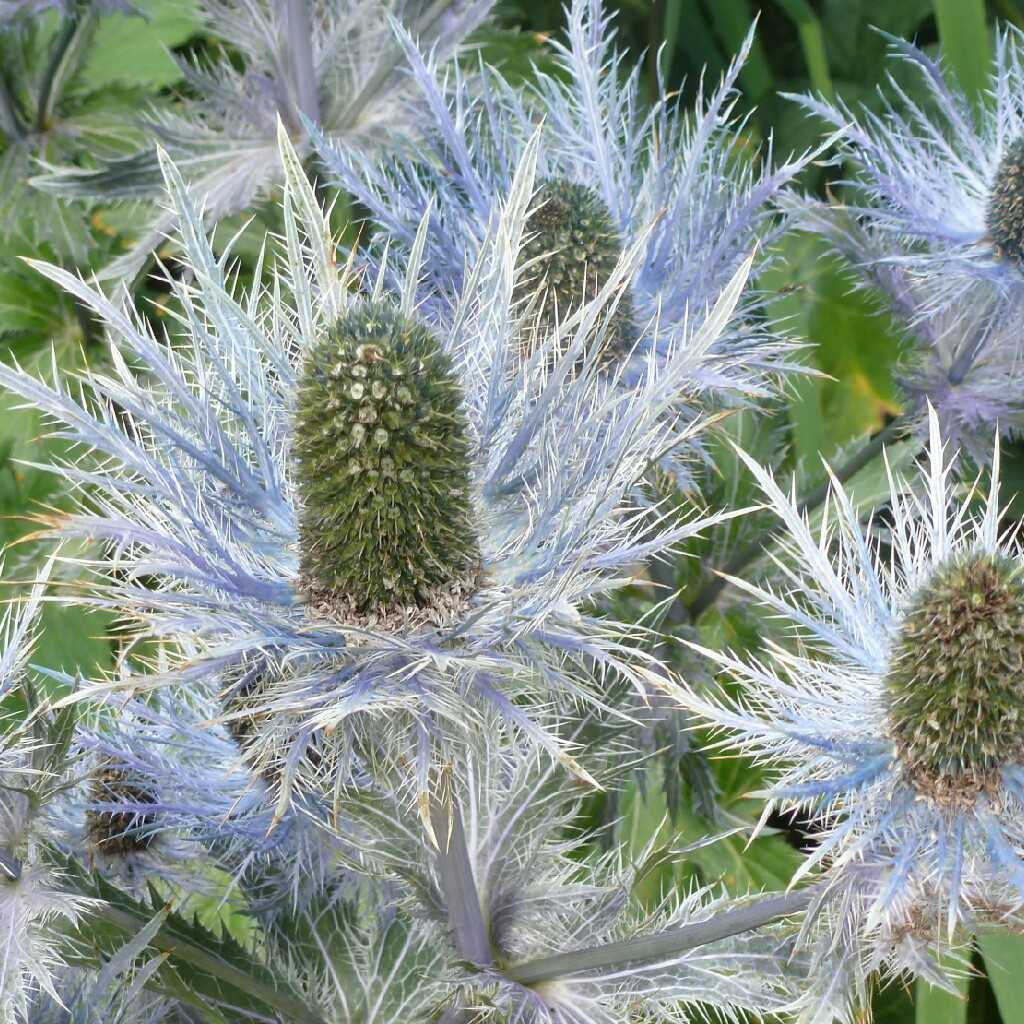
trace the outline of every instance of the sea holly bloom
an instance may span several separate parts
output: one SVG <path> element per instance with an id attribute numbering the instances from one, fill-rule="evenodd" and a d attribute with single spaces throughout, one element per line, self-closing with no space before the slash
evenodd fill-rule
<path id="1" fill-rule="evenodd" d="M 718 87 L 690 112 L 664 90 L 650 112 L 640 98 L 639 68 L 627 74 L 611 20 L 599 0 L 575 0 L 567 9 L 567 39 L 553 44 L 557 75 L 537 71 L 535 84 L 523 89 L 508 83 L 497 69 L 483 65 L 475 75 L 440 69 L 433 59 L 426 59 L 410 34 L 399 31 L 411 69 L 411 85 L 420 90 L 431 116 L 401 158 L 382 157 L 337 144 L 325 132 L 316 140 L 321 158 L 335 181 L 370 212 L 380 251 L 387 250 L 392 274 L 401 273 L 394 254 L 409 255 L 423 216 L 430 216 L 424 269 L 440 306 L 455 304 L 465 281 L 467 245 L 477 250 L 502 209 L 526 147 L 540 139 L 535 190 L 525 228 L 515 300 L 536 321 L 538 331 L 523 338 L 527 358 L 558 323 L 603 289 L 625 250 L 638 245 L 643 253 L 625 282 L 598 354 L 610 368 L 632 362 L 625 372 L 630 383 L 650 356 L 665 358 L 689 318 L 699 322 L 737 270 L 756 248 L 758 270 L 782 224 L 773 201 L 806 163 L 808 156 L 774 167 L 770 148 L 759 163 L 739 155 L 744 122 L 732 116 L 735 84 L 753 39 L 750 35 Z M 687 391 L 707 397 L 756 397 L 772 393 L 771 377 L 788 365 L 793 345 L 767 328 L 762 318 L 738 321 L 694 365 Z M 750 290 L 741 301 L 742 310 L 753 310 L 758 297 Z"/>
<path id="2" fill-rule="evenodd" d="M 678 440 L 669 416 L 695 359 L 726 329 L 746 278 L 744 265 L 697 331 L 683 336 L 663 360 L 650 360 L 634 389 L 601 384 L 586 342 L 607 330 L 607 308 L 639 253 L 631 249 L 599 295 L 558 328 L 570 346 L 554 364 L 519 359 L 521 330 L 533 330 L 510 305 L 538 150 L 528 148 L 503 215 L 478 253 L 451 322 L 431 322 L 416 306 L 420 263 L 413 261 L 400 295 L 390 296 L 381 277 L 360 296 L 349 268 L 338 268 L 327 224 L 285 134 L 281 135 L 288 180 L 284 206 L 286 231 L 275 267 L 250 294 L 232 294 L 224 259 L 216 260 L 201 227 L 201 218 L 174 166 L 165 169 L 191 277 L 168 282 L 181 311 L 166 346 L 136 316 L 57 267 L 38 266 L 103 318 L 113 340 L 111 373 L 86 373 L 81 401 L 14 368 L 0 371 L 3 384 L 49 413 L 58 434 L 97 452 L 58 470 L 81 489 L 85 509 L 58 522 L 60 533 L 106 540 L 114 559 L 96 563 L 97 599 L 137 617 L 140 629 L 170 637 L 181 661 L 165 672 L 99 684 L 81 693 L 220 681 L 228 719 L 251 719 L 250 757 L 285 796 L 299 779 L 311 790 L 363 763 L 397 765 L 425 790 L 433 752 L 472 738 L 484 709 L 494 709 L 554 756 L 575 763 L 544 717 L 563 704 L 600 704 L 606 676 L 671 691 L 674 685 L 634 640 L 638 629 L 592 610 L 598 598 L 629 581 L 636 565 L 695 532 L 697 522 L 666 522 L 657 509 L 634 507 L 630 492 L 649 465 Z"/>
<path id="3" fill-rule="evenodd" d="M 311 148 L 304 118 L 342 145 L 376 149 L 415 129 L 415 117 L 406 95 L 401 52 L 393 37 L 389 19 L 394 17 L 442 59 L 450 58 L 468 34 L 486 18 L 494 0 L 459 0 L 448 4 L 422 0 L 203 0 L 198 5 L 212 38 L 224 40 L 241 59 L 223 53 L 208 61 L 180 62 L 191 93 L 172 109 L 154 109 L 146 118 L 152 144 L 130 156 L 114 159 L 97 152 L 98 168 L 52 166 L 33 183 L 58 197 L 132 201 L 161 199 L 162 185 L 157 149 L 166 149 L 205 200 L 207 224 L 243 210 L 259 198 L 265 198 L 283 181 L 276 141 L 279 120 L 284 122 L 300 155 L 308 157 Z M 110 276 L 135 272 L 175 222 L 163 213 L 150 223 L 133 250 L 104 271 Z"/>
<path id="4" fill-rule="evenodd" d="M 916 490 L 890 474 L 889 532 L 882 540 L 865 535 L 846 493 L 835 485 L 821 530 L 813 530 L 768 473 L 746 460 L 787 533 L 779 563 L 779 588 L 732 582 L 794 625 L 797 647 L 770 645 L 756 661 L 706 649 L 703 653 L 743 685 L 734 699 L 691 698 L 693 708 L 723 732 L 725 742 L 778 769 L 767 791 L 771 804 L 818 818 L 822 829 L 800 875 L 822 870 L 824 890 L 806 928 L 811 936 L 825 923 L 829 956 L 840 950 L 854 979 L 859 967 L 925 970 L 929 951 L 945 940 L 957 941 L 981 923 L 1015 924 L 1024 893 L 1024 863 L 1020 855 L 1024 810 L 1020 673 L 1024 660 L 1024 559 L 1014 537 L 999 537 L 998 451 L 993 461 L 991 491 L 985 502 L 953 493 L 952 472 L 934 411 L 930 412 L 930 457 Z"/>
<path id="5" fill-rule="evenodd" d="M 842 132 L 841 157 L 859 170 L 844 197 L 844 214 L 853 214 L 885 236 L 890 260 L 908 271 L 923 290 L 921 310 L 925 315 L 998 297 L 1002 317 L 1011 315 L 1004 307 L 1018 303 L 1024 294 L 1021 259 L 1024 254 L 1024 163 L 1024 126 L 1022 36 L 1018 29 L 1008 26 L 998 31 L 991 87 L 976 111 L 970 100 L 947 81 L 943 66 L 908 42 L 891 37 L 894 54 L 915 67 L 927 99 L 918 103 L 892 80 L 878 116 L 806 97 L 792 97 Z"/>
<path id="6" fill-rule="evenodd" d="M 35 992 L 43 991 L 59 1002 L 54 976 L 62 964 L 52 928 L 61 921 L 75 922 L 91 905 L 90 901 L 66 892 L 61 877 L 43 854 L 44 844 L 52 838 L 53 823 L 47 813 L 49 805 L 67 782 L 60 746 L 69 735 L 66 719 L 0 719 L 0 1022 L 27 1019 L 29 1002 Z M 16 613 L 4 615 L 3 634 L 4 649 L 0 657 L 0 698 L 22 685 L 34 636 L 34 623 L 43 589 L 40 583 Z"/>
<path id="7" fill-rule="evenodd" d="M 112 876 L 119 860 L 138 865 L 137 872 L 116 871 L 121 882 L 158 878 L 192 891 L 204 872 L 212 888 L 212 868 L 229 881 L 235 900 L 243 895 L 265 925 L 279 912 L 305 906 L 329 888 L 339 890 L 351 881 L 340 866 L 346 855 L 344 809 L 311 795 L 296 796 L 284 810 L 279 809 L 273 779 L 250 762 L 249 747 L 257 726 L 241 732 L 238 718 L 226 713 L 214 686 L 191 692 L 166 690 L 143 699 L 121 702 L 115 720 L 101 714 L 95 724 L 80 729 L 76 742 L 104 771 L 130 784 L 109 788 L 87 804 L 87 816 L 100 816 L 103 835 L 113 832 L 115 850 L 95 849 L 91 827 L 87 829 L 82 857 L 95 859 L 97 868 Z M 363 781 L 354 775 L 349 784 L 358 785 Z M 114 833 L 109 821 L 122 827 Z"/>
<path id="8" fill-rule="evenodd" d="M 1015 316 L 1007 316 L 993 295 L 975 294 L 968 305 L 931 309 L 929 283 L 905 262 L 899 243 L 891 235 L 835 209 L 812 205 L 804 210 L 804 224 L 823 235 L 846 262 L 858 285 L 879 300 L 880 311 L 906 339 L 906 351 L 894 370 L 901 395 L 904 417 L 923 439 L 927 436 L 927 406 L 935 408 L 947 443 L 968 453 L 977 465 L 989 462 L 994 424 L 1005 438 L 1018 437 L 1024 427 L 1024 368 Z"/>

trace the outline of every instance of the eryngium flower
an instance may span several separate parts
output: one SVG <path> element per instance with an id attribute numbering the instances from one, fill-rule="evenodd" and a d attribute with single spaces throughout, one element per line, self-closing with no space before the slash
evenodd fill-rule
<path id="1" fill-rule="evenodd" d="M 999 31 L 990 88 L 976 112 L 970 100 L 950 84 L 942 66 L 907 41 L 890 39 L 896 55 L 917 68 L 928 101 L 919 104 L 892 80 L 881 116 L 804 97 L 793 97 L 843 132 L 841 156 L 860 171 L 859 177 L 846 183 L 851 188 L 847 209 L 887 236 L 894 251 L 890 258 L 908 270 L 926 292 L 926 313 L 967 304 L 967 294 L 980 286 L 1012 304 L 1024 298 L 1024 179 L 1020 160 L 1024 143 L 1024 68 L 1021 61 L 1022 33 L 1009 25 Z"/>
<path id="2" fill-rule="evenodd" d="M 639 686 L 673 687 L 650 656 L 632 642 L 637 629 L 591 611 L 593 602 L 631 579 L 634 567 L 693 533 L 697 523 L 665 522 L 657 508 L 637 509 L 628 498 L 638 478 L 679 436 L 666 420 L 695 361 L 725 328 L 744 283 L 744 266 L 697 332 L 677 331 L 665 359 L 649 362 L 633 389 L 598 382 L 594 359 L 580 358 L 589 341 L 607 330 L 606 312 L 638 252 L 629 252 L 600 295 L 558 328 L 572 343 L 557 363 L 519 358 L 522 321 L 511 304 L 537 149 L 528 149 L 503 216 L 479 252 L 450 327 L 418 319 L 415 262 L 400 296 L 390 297 L 379 280 L 369 297 L 356 295 L 348 270 L 338 268 L 327 225 L 286 135 L 282 135 L 288 178 L 279 266 L 251 294 L 235 296 L 202 231 L 200 216 L 173 165 L 167 168 L 169 194 L 181 224 L 189 277 L 168 282 L 180 307 L 179 336 L 162 345 L 136 316 L 59 268 L 38 266 L 94 310 L 111 331 L 114 372 L 86 374 L 82 401 L 15 369 L 0 369 L 1 382 L 51 415 L 58 433 L 93 453 L 59 471 L 81 487 L 85 510 L 57 522 L 60 533 L 106 539 L 116 559 L 97 563 L 98 600 L 137 617 L 140 628 L 172 637 L 182 663 L 137 682 L 139 686 L 220 678 L 225 693 L 257 665 L 259 708 L 246 710 L 256 728 L 247 752 L 285 792 L 297 777 L 320 783 L 365 742 L 376 762 L 390 758 L 425 783 L 433 748 L 474 735 L 482 708 L 494 708 L 560 758 L 567 751 L 541 724 L 548 704 L 601 702 L 605 674 L 619 674 Z M 400 324 L 433 359 L 431 371 L 409 385 L 423 439 L 447 445 L 453 466 L 433 477 L 395 448 L 387 466 L 376 442 L 405 415 L 403 384 L 371 379 L 357 401 L 352 378 L 334 396 L 350 418 L 333 463 L 318 474 L 310 469 L 302 391 L 342 324 L 369 326 L 369 309 L 384 324 Z M 317 564 L 304 549 L 303 516 L 327 515 L 330 500 L 316 488 L 328 472 L 367 530 L 386 538 L 394 500 L 405 517 L 421 507 L 410 488 L 441 489 L 423 533 L 448 561 L 447 571 L 403 592 L 403 600 L 368 610 L 353 605 L 352 581 L 325 578 L 335 602 L 310 593 L 302 567 Z M 348 366 L 405 367 L 383 357 L 395 336 L 379 338 Z M 355 457 L 382 476 L 375 490 L 344 474 Z M 391 563 L 358 568 L 381 572 L 375 598 L 386 592 Z M 472 537 L 474 531 L 480 571 L 466 584 Z M 448 387 L 453 379 L 462 395 L 457 416 Z M 98 684 L 100 690 L 137 684 L 129 679 Z M 467 471 L 473 516 L 465 513 Z M 400 409 L 379 409 L 392 394 Z"/>
<path id="3" fill-rule="evenodd" d="M 743 685 L 736 699 L 692 699 L 693 706 L 727 735 L 726 741 L 779 769 L 767 792 L 773 803 L 819 817 L 822 830 L 801 874 L 821 865 L 826 884 L 819 921 L 831 921 L 837 932 L 827 941 L 855 960 L 918 971 L 926 959 L 920 949 L 983 921 L 1014 922 L 1024 893 L 1024 862 L 1019 854 L 1024 827 L 1024 717 L 1020 716 L 1022 654 L 1019 613 L 1024 606 L 1024 559 L 1015 541 L 999 539 L 998 455 L 988 499 L 979 505 L 972 490 L 961 498 L 951 493 L 951 470 L 932 411 L 929 464 L 921 473 L 919 494 L 890 474 L 889 535 L 881 540 L 867 537 L 843 488 L 835 486 L 823 529 L 814 531 L 768 474 L 748 459 L 771 507 L 788 530 L 779 590 L 734 582 L 793 624 L 800 644 L 793 650 L 772 644 L 756 662 L 713 651 L 703 652 Z"/>
<path id="4" fill-rule="evenodd" d="M 890 234 L 855 220 L 846 213 L 814 204 L 804 209 L 804 225 L 820 233 L 848 264 L 858 287 L 864 288 L 907 341 L 906 350 L 894 372 L 905 411 L 922 438 L 928 437 L 927 406 L 936 409 L 946 442 L 969 453 L 974 462 L 985 465 L 991 456 L 992 429 L 996 425 L 1003 437 L 1018 437 L 1024 427 L 1024 362 L 1016 316 L 1007 316 L 993 295 L 975 294 L 970 304 L 931 309 L 929 283 L 904 261 L 898 241 Z"/>
<path id="5" fill-rule="evenodd" d="M 204 198 L 208 224 L 240 211 L 281 184 L 282 172 L 276 149 L 277 122 L 283 121 L 303 159 L 312 152 L 304 119 L 344 146 L 373 149 L 414 131 L 416 119 L 405 88 L 401 51 L 394 39 L 390 19 L 395 18 L 442 59 L 450 58 L 466 36 L 487 17 L 494 0 L 279 0 L 203 0 L 198 4 L 212 38 L 224 40 L 241 59 L 223 55 L 205 62 L 180 61 L 192 95 L 172 110 L 154 109 L 146 118 L 152 145 L 130 156 L 113 160 L 97 152 L 98 168 L 54 167 L 33 181 L 48 192 L 66 198 L 85 197 L 102 200 L 159 200 L 163 194 L 157 147 L 167 150 Z M 135 271 L 152 249 L 161 242 L 174 221 L 164 213 L 150 224 L 135 248 L 105 271 L 111 276 Z"/>
<path id="6" fill-rule="evenodd" d="M 642 250 L 602 343 L 606 355 L 633 356 L 638 366 L 653 352 L 662 356 L 672 344 L 670 329 L 689 317 L 700 319 L 755 247 L 760 268 L 781 225 L 773 200 L 806 163 L 807 156 L 773 168 L 770 148 L 760 164 L 739 156 L 744 123 L 731 116 L 736 81 L 752 42 L 752 34 L 715 91 L 690 112 L 664 91 L 652 111 L 641 97 L 640 71 L 625 72 L 623 53 L 615 47 L 615 29 L 600 0 L 574 0 L 568 8 L 567 42 L 553 44 L 557 74 L 536 73 L 536 86 L 525 90 L 506 81 L 497 69 L 485 66 L 472 76 L 442 70 L 423 56 L 409 33 L 401 33 L 414 85 L 421 91 L 431 115 L 408 157 L 389 159 L 334 143 L 325 132 L 316 144 L 333 178 L 371 212 L 381 250 L 409 254 L 423 217 L 429 213 L 425 271 L 438 295 L 453 303 L 463 287 L 467 246 L 478 247 L 499 213 L 525 150 L 539 136 L 538 180 L 522 250 L 519 302 L 529 299 L 542 334 L 604 288 L 623 251 L 637 244 Z M 793 346 L 766 328 L 762 322 L 736 323 L 694 367 L 691 389 L 752 397 L 770 392 L 772 375 L 784 367 Z M 757 297 L 748 292 L 743 307 L 754 308 Z M 527 335 L 525 352 L 536 348 Z"/>
<path id="7" fill-rule="evenodd" d="M 462 390 L 451 360 L 423 322 L 402 315 L 391 304 L 368 302 L 346 312 L 307 357 L 299 387 L 295 424 L 296 479 L 304 500 L 299 524 L 300 570 L 307 593 L 329 613 L 346 615 L 378 609 L 433 605 L 452 592 L 459 579 L 476 572 L 479 556 L 471 497 L 469 435 L 462 407 Z"/>

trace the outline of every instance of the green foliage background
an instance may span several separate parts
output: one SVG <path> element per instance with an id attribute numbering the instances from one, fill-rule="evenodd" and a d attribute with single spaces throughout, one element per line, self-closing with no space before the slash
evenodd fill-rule
<path id="1" fill-rule="evenodd" d="M 991 61 L 991 26 L 997 18 L 1024 28 L 1024 0 L 764 0 L 761 6 L 750 0 L 610 0 L 618 12 L 619 39 L 642 68 L 653 97 L 659 72 L 693 104 L 703 79 L 716 82 L 757 15 L 758 39 L 741 77 L 743 113 L 749 113 L 742 144 L 753 154 L 770 139 L 779 157 L 817 141 L 820 129 L 780 93 L 812 90 L 872 107 L 885 74 L 900 72 L 887 58 L 883 31 L 915 39 L 928 49 L 942 44 L 950 70 L 968 91 L 981 89 Z M 774 312 L 788 318 L 793 331 L 812 342 L 804 358 L 824 374 L 793 387 L 785 404 L 773 414 L 774 435 L 785 439 L 789 468 L 801 467 L 805 483 L 820 475 L 820 455 L 830 460 L 854 440 L 876 431 L 900 410 L 891 372 L 903 344 L 864 293 L 852 293 L 850 280 L 813 237 L 787 237 L 778 260 L 762 281 Z M 133 215 L 120 209 L 63 210 L 59 230 L 50 237 L 39 225 L 57 223 L 52 200 L 29 196 L 12 215 L 22 218 L 20 237 L 0 253 L 0 356 L 45 371 L 52 354 L 64 372 L 104 357 L 95 326 L 84 312 L 23 265 L 21 256 L 40 256 L 89 273 L 131 244 Z M 173 105 L 184 86 L 167 50 L 200 54 L 208 44 L 191 0 L 143 0 L 148 20 L 112 15 L 103 20 L 57 118 L 79 139 L 115 125 L 121 146 L 132 142 L 134 112 L 142 101 Z M 51 437 L 38 414 L 0 395 L 0 543 L 8 545 L 5 580 L 29 579 L 35 569 L 30 541 L 39 517 L 60 509 L 63 501 L 52 476 L 31 466 L 64 454 L 61 440 Z M 877 1020 L 929 1024 L 1024 1024 L 1024 948 L 1016 938 L 992 936 L 980 944 L 988 975 L 964 981 L 965 1000 L 920 986 L 912 993 L 894 985 L 877 996 Z M 650 896 L 667 881 L 721 879 L 732 888 L 784 886 L 798 857 L 794 836 L 773 835 L 747 847 L 742 837 L 691 854 L 684 865 L 651 864 Z M 562 0 L 500 0 L 497 22 L 476 39 L 488 59 L 525 78 L 547 59 L 545 39 L 562 25 Z M 47 605 L 38 664 L 86 674 L 112 669 L 117 656 L 116 628 L 108 617 Z M 627 794 L 620 807 L 623 837 L 638 850 L 654 832 L 679 847 L 699 839 L 709 828 L 697 809 L 686 809 L 669 831 L 661 788 Z M 725 822 L 741 825 L 757 817 L 755 772 L 736 758 L 713 763 Z M 24 178 L 37 160 L 69 157 L 57 132 L 28 153 L 0 135 L 0 183 Z M 752 644 L 764 627 L 735 613 L 705 624 L 711 641 Z M 148 317 L 166 322 L 168 297 L 156 275 L 144 279 L 135 300 Z M 870 467 L 853 481 L 857 498 L 867 507 L 882 495 L 883 477 Z M 277 220 L 272 201 L 255 210 L 249 249 Z M 836 169 L 813 168 L 802 187 L 824 194 Z M 241 217 L 220 227 L 226 238 L 241 226 Z M 738 421 L 741 441 L 756 445 Z M 1010 451 L 1011 471 L 1023 461 Z M 57 31 L 57 17 L 42 33 Z"/>

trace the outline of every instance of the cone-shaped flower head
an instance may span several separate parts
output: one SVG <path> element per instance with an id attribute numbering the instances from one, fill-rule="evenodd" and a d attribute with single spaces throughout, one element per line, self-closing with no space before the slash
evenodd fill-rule
<path id="1" fill-rule="evenodd" d="M 492 709 L 569 764 L 567 748 L 546 724 L 561 705 L 602 701 L 607 677 L 672 690 L 674 686 L 635 639 L 636 627 L 594 612 L 601 596 L 629 581 L 637 564 L 691 535 L 701 524 L 668 519 L 656 508 L 637 508 L 630 495 L 649 466 L 681 439 L 669 415 L 693 366 L 728 326 L 750 265 L 742 266 L 705 320 L 676 334 L 663 359 L 649 361 L 631 389 L 602 379 L 586 345 L 608 332 L 616 280 L 561 325 L 570 343 L 562 359 L 521 358 L 523 338 L 537 322 L 513 297 L 533 194 L 538 140 L 527 149 L 508 200 L 485 243 L 466 244 L 475 257 L 451 318 L 434 318 L 418 297 L 423 265 L 413 262 L 397 293 L 389 292 L 387 272 L 368 278 L 361 296 L 350 268 L 338 266 L 327 222 L 284 134 L 286 234 L 254 291 L 239 296 L 203 234 L 199 214 L 174 167 L 167 165 L 168 183 L 192 275 L 170 284 L 181 307 L 180 336 L 161 343 L 131 314 L 61 269 L 36 265 L 105 318 L 115 339 L 111 373 L 89 374 L 84 404 L 16 369 L 0 368 L 2 383 L 50 413 L 62 434 L 111 457 L 102 467 L 90 460 L 58 470 L 82 487 L 83 510 L 56 523 L 61 533 L 103 538 L 118 546 L 117 570 L 98 562 L 99 600 L 134 617 L 140 631 L 170 635 L 173 662 L 138 685 L 220 686 L 227 725 L 240 733 L 246 763 L 284 795 L 296 787 L 312 792 L 366 763 L 399 766 L 425 788 L 431 762 L 474 736 L 484 709 Z M 96 684 L 99 690 L 136 685 L 121 678 Z M 143 383 L 124 354 L 151 371 Z M 615 265 L 620 280 L 638 251 Z M 425 255 L 426 221 L 416 250 Z"/>
<path id="2" fill-rule="evenodd" d="M 695 708 L 743 749 L 778 768 L 767 795 L 780 804 L 818 817 L 823 830 L 801 873 L 822 869 L 826 886 L 807 933 L 823 937 L 827 957 L 838 957 L 852 984 L 879 967 L 927 972 L 928 950 L 940 942 L 967 937 L 977 923 L 1024 924 L 1017 915 L 1024 896 L 1024 861 L 1020 853 L 1024 822 L 1024 558 L 1014 539 L 999 539 L 998 457 L 988 498 L 954 496 L 950 479 L 953 470 L 932 411 L 930 459 L 916 486 L 890 474 L 888 554 L 865 535 L 849 497 L 836 485 L 822 528 L 812 528 L 770 476 L 750 461 L 771 506 L 788 529 L 787 549 L 780 562 L 786 591 L 739 584 L 793 624 L 801 641 L 794 650 L 771 644 L 756 662 L 717 652 L 704 652 L 745 684 L 736 700 L 691 699 Z"/>
<path id="3" fill-rule="evenodd" d="M 149 828 L 155 821 L 154 814 L 139 808 L 148 808 L 157 803 L 157 797 L 153 790 L 123 766 L 108 762 L 96 764 L 89 777 L 89 799 L 95 806 L 86 811 L 86 827 L 87 841 L 91 851 L 104 857 L 119 857 L 146 852 L 152 845 L 156 836 Z"/>
<path id="4" fill-rule="evenodd" d="M 1007 146 L 997 169 L 986 212 L 986 224 L 997 254 L 1001 257 L 1019 264 L 1024 258 L 1024 137 L 1019 137 Z"/>
<path id="5" fill-rule="evenodd" d="M 997 553 L 971 552 L 937 568 L 910 599 L 891 649 L 891 668 L 884 681 L 889 700 L 888 719 L 896 753 L 915 789 L 941 800 L 946 793 L 956 796 L 997 786 L 1000 766 L 1010 760 L 1024 762 L 1024 567 L 1017 561 Z"/>
<path id="6" fill-rule="evenodd" d="M 622 253 L 636 249 L 640 256 L 618 284 L 607 332 L 592 339 L 608 371 L 619 370 L 628 355 L 635 371 L 649 356 L 660 357 L 673 347 L 672 335 L 687 319 L 698 323 L 737 268 L 756 249 L 758 262 L 767 259 L 768 243 L 782 226 L 774 200 L 806 163 L 806 157 L 772 168 L 770 156 L 757 169 L 737 157 L 737 124 L 730 116 L 737 78 L 752 42 L 752 35 L 714 93 L 700 97 L 696 111 L 685 110 L 666 92 L 648 113 L 637 71 L 626 73 L 623 54 L 616 46 L 613 19 L 599 0 L 575 0 L 567 6 L 566 39 L 551 42 L 558 74 L 537 73 L 536 86 L 524 91 L 487 65 L 471 76 L 436 68 L 406 32 L 401 35 L 414 82 L 429 108 L 411 157 L 385 159 L 333 144 L 325 132 L 316 144 L 322 159 L 337 181 L 369 211 L 378 230 L 376 251 L 408 259 L 422 218 L 429 213 L 425 266 L 440 314 L 449 316 L 464 281 L 467 249 L 476 251 L 500 213 L 525 150 L 539 139 L 537 180 L 519 263 L 520 303 L 534 291 L 532 313 L 542 329 L 525 339 L 525 353 L 534 353 L 552 328 L 605 288 Z M 763 320 L 738 324 L 694 363 L 681 391 L 711 401 L 733 401 L 773 394 L 776 374 L 787 366 L 793 345 L 764 327 Z M 740 304 L 750 309 L 758 302 L 752 295 Z"/>
<path id="7" fill-rule="evenodd" d="M 475 575 L 480 558 L 471 495 L 469 439 L 460 384 L 448 357 L 425 326 L 385 303 L 366 303 L 346 312 L 307 357 L 299 387 L 294 446 L 298 462 L 297 481 L 302 509 L 299 522 L 300 568 L 309 600 L 344 619 L 355 613 L 409 609 L 437 609 Z"/>
<path id="8" fill-rule="evenodd" d="M 836 211 L 841 218 L 853 214 L 885 236 L 894 250 L 889 258 L 909 271 L 922 291 L 921 314 L 988 304 L 994 298 L 1004 307 L 1001 317 L 1013 315 L 1012 308 L 1024 299 L 1024 275 L 1021 271 L 1024 242 L 1024 69 L 1021 30 L 1008 26 L 999 30 L 989 91 L 981 98 L 980 109 L 953 84 L 943 65 L 903 39 L 889 38 L 896 56 L 916 68 L 926 96 L 923 102 L 891 81 L 881 116 L 805 97 L 794 97 L 843 133 L 842 159 L 860 170 Z"/>
<path id="9" fill-rule="evenodd" d="M 524 270 L 517 283 L 517 294 L 523 301 L 539 292 L 539 339 L 551 334 L 564 317 L 582 302 L 594 300 L 611 277 L 624 252 L 623 240 L 606 204 L 598 192 L 590 186 L 563 179 L 548 179 L 540 184 L 534 198 L 535 206 L 526 223 L 527 238 L 520 255 Z M 620 358 L 627 354 L 635 338 L 634 312 L 629 292 L 623 295 L 614 311 L 605 344 L 608 351 L 604 355 L 618 354 Z"/>

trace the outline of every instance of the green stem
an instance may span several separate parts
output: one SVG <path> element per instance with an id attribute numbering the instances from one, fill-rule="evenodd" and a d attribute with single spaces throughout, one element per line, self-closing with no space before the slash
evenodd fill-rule
<path id="1" fill-rule="evenodd" d="M 824 37 L 820 20 L 807 0 L 776 0 L 797 27 L 811 84 L 815 90 L 829 100 L 834 99 L 834 89 L 830 73 Z"/>
<path id="2" fill-rule="evenodd" d="M 695 621 L 716 602 L 727 583 L 726 576 L 736 576 L 751 563 L 760 558 L 769 543 L 780 535 L 784 529 L 781 524 L 768 531 L 766 536 L 741 549 L 719 570 L 719 574 L 708 580 L 700 590 L 689 607 L 690 621 Z M 839 483 L 845 483 L 882 452 L 883 448 L 898 437 L 906 426 L 906 418 L 900 415 L 866 443 L 832 474 Z M 827 480 L 798 500 L 797 509 L 802 512 L 812 511 L 824 502 L 829 492 L 831 481 Z"/>
<path id="3" fill-rule="evenodd" d="M 663 32 L 665 41 L 662 50 L 663 74 L 666 81 L 670 77 L 675 57 L 676 48 L 682 20 L 682 0 L 666 0 Z"/>
<path id="4" fill-rule="evenodd" d="M 627 964 L 655 960 L 681 953 L 706 944 L 754 930 L 779 919 L 802 912 L 810 904 L 811 894 L 804 892 L 769 897 L 751 905 L 720 913 L 708 920 L 644 937 L 612 943 L 548 957 L 514 966 L 503 972 L 512 980 L 527 987 L 585 972 L 620 968 Z"/>
<path id="5" fill-rule="evenodd" d="M 71 14 L 65 20 L 58 35 L 55 40 L 43 78 L 36 112 L 36 127 L 41 132 L 47 130 L 52 124 L 54 109 L 72 56 L 76 48 L 74 45 L 91 26 L 90 15 Z"/>
<path id="6" fill-rule="evenodd" d="M 23 140 L 27 137 L 24 122 L 24 115 L 8 81 L 2 73 L 0 73 L 0 112 L 4 116 L 0 120 L 0 127 L 4 127 L 5 133 L 19 140 Z"/>

